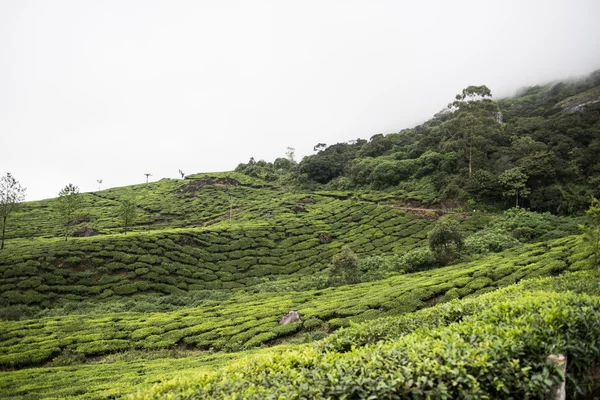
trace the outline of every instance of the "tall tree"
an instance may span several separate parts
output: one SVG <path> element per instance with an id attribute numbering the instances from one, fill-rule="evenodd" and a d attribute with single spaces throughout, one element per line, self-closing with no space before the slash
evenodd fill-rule
<path id="1" fill-rule="evenodd" d="M 21 187 L 20 183 L 9 173 L 8 173 L 0 179 L 0 216 L 3 220 L 1 243 L 0 250 L 4 248 L 6 223 L 9 215 L 18 208 L 19 204 L 24 200 L 26 188 Z"/>
<path id="2" fill-rule="evenodd" d="M 501 129 L 498 120 L 499 107 L 491 98 L 491 91 L 485 86 L 469 86 L 456 96 L 456 100 L 448 105 L 449 111 L 453 113 L 453 118 L 446 122 L 444 126 L 449 135 L 444 144 L 447 149 L 463 153 L 468 165 L 468 178 L 471 179 L 475 168 L 475 160 L 484 158 L 493 146 L 495 138 Z"/>
<path id="3" fill-rule="evenodd" d="M 127 232 L 129 227 L 134 221 L 136 217 L 137 213 L 137 202 L 133 199 L 126 199 L 121 202 L 118 213 L 121 220 L 123 224 L 125 235 Z"/>
<path id="4" fill-rule="evenodd" d="M 64 237 L 66 242 L 70 231 L 70 227 L 77 215 L 83 204 L 81 196 L 79 192 L 79 188 L 71 184 L 68 184 L 60 191 L 56 208 L 58 212 L 61 225 L 64 227 Z"/>

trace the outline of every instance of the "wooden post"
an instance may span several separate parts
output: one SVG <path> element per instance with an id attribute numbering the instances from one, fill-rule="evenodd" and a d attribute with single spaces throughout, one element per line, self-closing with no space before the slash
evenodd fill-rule
<path id="1" fill-rule="evenodd" d="M 561 370 L 564 377 L 561 384 L 554 385 L 551 389 L 551 395 L 550 399 L 557 400 L 566 400 L 566 376 L 567 359 L 564 355 L 560 354 L 557 355 L 553 354 L 547 357 L 547 360 L 551 363 L 556 366 Z"/>

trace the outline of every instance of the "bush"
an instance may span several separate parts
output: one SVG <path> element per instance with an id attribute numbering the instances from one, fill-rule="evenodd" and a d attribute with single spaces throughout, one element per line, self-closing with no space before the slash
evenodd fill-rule
<path id="1" fill-rule="evenodd" d="M 464 246 L 467 252 L 474 254 L 484 254 L 490 252 L 500 252 L 517 246 L 521 243 L 512 236 L 508 234 L 489 230 L 482 230 L 466 238 L 464 242 Z"/>
<path id="2" fill-rule="evenodd" d="M 348 246 L 344 246 L 341 252 L 332 258 L 332 262 L 329 268 L 329 281 L 330 285 L 339 285 L 356 283 L 360 281 L 360 272 L 358 268 L 358 257 Z"/>
<path id="3" fill-rule="evenodd" d="M 376 335 L 372 345 L 353 349 L 347 353 L 331 352 L 325 345 L 331 343 L 330 337 L 316 346 L 306 346 L 296 350 L 244 359 L 224 369 L 194 377 L 192 381 L 156 387 L 145 397 L 204 398 L 404 398 L 418 399 L 439 398 L 545 398 L 553 386 L 562 380 L 561 373 L 545 361 L 549 354 L 561 353 L 568 357 L 567 386 L 572 395 L 585 388 L 585 377 L 600 355 L 596 340 L 600 335 L 600 299 L 572 293 L 527 292 L 514 295 L 507 302 L 502 293 L 484 298 L 483 306 L 471 301 L 468 311 L 464 312 L 459 301 L 448 307 L 405 333 L 381 343 Z M 349 328 L 348 333 L 369 329 L 370 323 L 361 324 L 361 330 Z M 395 320 L 387 319 L 387 328 L 394 328 Z"/>
<path id="4" fill-rule="evenodd" d="M 429 248 L 422 247 L 412 250 L 397 258 L 392 261 L 393 269 L 409 273 L 433 268 L 437 266 L 436 258 Z"/>
<path id="5" fill-rule="evenodd" d="M 455 259 L 457 251 L 461 249 L 463 245 L 462 237 L 458 230 L 458 225 L 455 221 L 449 220 L 440 220 L 428 234 L 429 244 L 429 248 L 434 255 L 437 262 L 443 265 L 446 265 Z"/>
<path id="6" fill-rule="evenodd" d="M 557 218 L 548 213 L 542 214 L 525 210 L 517 207 L 505 211 L 499 219 L 493 223 L 493 227 L 497 230 L 511 234 L 515 238 L 522 242 L 530 242 L 540 237 L 546 233 L 554 230 Z"/>

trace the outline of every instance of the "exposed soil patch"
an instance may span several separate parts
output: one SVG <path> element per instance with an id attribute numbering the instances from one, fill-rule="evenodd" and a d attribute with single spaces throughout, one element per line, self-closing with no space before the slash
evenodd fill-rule
<path id="1" fill-rule="evenodd" d="M 190 194 L 194 194 L 202 189 L 204 186 L 209 185 L 237 186 L 241 185 L 237 180 L 228 178 L 201 178 L 203 179 L 194 180 L 182 186 L 174 191 L 177 194 L 181 195 Z"/>

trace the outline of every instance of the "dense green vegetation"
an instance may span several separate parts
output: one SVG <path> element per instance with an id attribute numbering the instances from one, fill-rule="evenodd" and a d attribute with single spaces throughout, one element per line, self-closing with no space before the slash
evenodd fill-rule
<path id="1" fill-rule="evenodd" d="M 411 398 L 521 398 L 540 397 L 561 379 L 559 371 L 545 361 L 546 356 L 555 352 L 567 355 L 570 361 L 567 377 L 571 395 L 588 391 L 593 384 L 586 375 L 600 354 L 596 341 L 600 332 L 600 298 L 582 294 L 550 292 L 554 290 L 589 290 L 598 295 L 598 275 L 585 274 L 564 279 L 538 280 L 472 299 L 454 302 L 400 317 L 381 320 L 374 327 L 372 321 L 339 331 L 317 346 L 305 346 L 278 354 L 269 354 L 246 358 L 216 372 L 210 372 L 191 377 L 182 376 L 174 382 L 157 385 L 134 398 L 162 397 L 189 399 L 216 398 Z"/>
<path id="2" fill-rule="evenodd" d="M 9 224 L 3 224 L 5 248 L 0 251 L 0 398 L 156 398 L 512 398 L 541 397 L 562 377 L 545 359 L 550 353 L 568 355 L 567 385 L 572 397 L 591 392 L 600 352 L 599 208 L 600 158 L 599 72 L 584 79 L 524 89 L 517 97 L 495 101 L 486 86 L 469 86 L 443 111 L 422 125 L 396 133 L 315 148 L 316 153 L 296 163 L 292 150 L 272 163 L 253 159 L 230 172 L 192 175 L 84 194 L 68 184 L 58 198 L 11 206 Z M 290 311 L 299 311 L 300 321 L 281 325 L 280 318 Z"/>
<path id="3" fill-rule="evenodd" d="M 376 134 L 367 141 L 362 139 L 328 146 L 314 146 L 319 152 L 303 159 L 298 166 L 260 161 L 239 165 L 236 171 L 271 181 L 281 180 L 305 185 L 324 184 L 333 189 L 392 188 L 410 198 L 431 203 L 465 201 L 498 205 L 518 203 L 537 211 L 549 211 L 566 215 L 587 209 L 591 196 L 600 197 L 600 115 L 599 111 L 600 71 L 596 71 L 583 79 L 525 88 L 517 96 L 493 101 L 489 89 L 484 86 L 466 88 L 449 107 L 421 125 L 388 135 Z"/>

